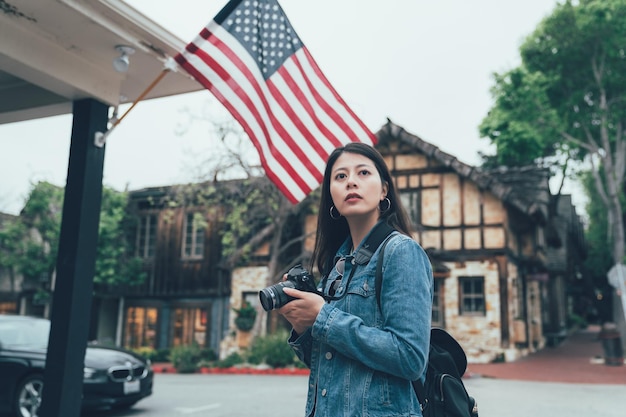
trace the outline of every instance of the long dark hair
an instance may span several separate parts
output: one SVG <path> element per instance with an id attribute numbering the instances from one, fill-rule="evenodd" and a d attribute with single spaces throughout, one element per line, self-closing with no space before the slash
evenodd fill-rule
<path id="1" fill-rule="evenodd" d="M 327 273 L 328 265 L 334 257 L 338 249 L 350 233 L 347 221 L 343 216 L 336 220 L 330 217 L 330 209 L 333 204 L 330 189 L 331 170 L 339 156 L 345 153 L 352 153 L 361 155 L 368 158 L 374 163 L 383 183 L 387 185 L 388 190 L 386 195 L 390 203 L 388 210 L 381 210 L 380 217 L 401 233 L 411 236 L 411 222 L 402 205 L 393 183 L 390 172 L 382 156 L 378 150 L 367 144 L 356 142 L 335 149 L 330 155 L 327 161 L 322 184 L 317 226 L 315 246 L 311 261 L 311 270 L 315 265 L 322 274 Z M 381 204 L 386 206 L 386 201 Z"/>

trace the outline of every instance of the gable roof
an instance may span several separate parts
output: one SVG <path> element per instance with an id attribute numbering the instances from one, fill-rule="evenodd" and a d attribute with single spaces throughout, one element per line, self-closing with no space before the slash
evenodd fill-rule
<path id="1" fill-rule="evenodd" d="M 549 175 L 549 170 L 532 166 L 517 168 L 500 167 L 494 170 L 486 170 L 466 164 L 432 144 L 425 141 L 416 135 L 408 132 L 388 119 L 387 123 L 376 133 L 379 145 L 384 145 L 394 140 L 404 143 L 415 149 L 464 178 L 476 184 L 479 189 L 489 191 L 508 205 L 533 218 L 541 224 L 545 224 L 548 219 L 548 208 L 550 193 L 548 185 Z"/>

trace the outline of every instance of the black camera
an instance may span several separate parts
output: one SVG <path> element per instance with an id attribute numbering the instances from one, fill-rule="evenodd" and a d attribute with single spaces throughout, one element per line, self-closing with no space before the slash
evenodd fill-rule
<path id="1" fill-rule="evenodd" d="M 287 279 L 264 289 L 259 292 L 259 296 L 262 307 L 266 311 L 280 308 L 295 298 L 293 298 L 284 293 L 283 288 L 294 288 L 303 291 L 317 293 L 313 276 L 305 269 L 300 265 L 296 265 L 287 272 Z"/>

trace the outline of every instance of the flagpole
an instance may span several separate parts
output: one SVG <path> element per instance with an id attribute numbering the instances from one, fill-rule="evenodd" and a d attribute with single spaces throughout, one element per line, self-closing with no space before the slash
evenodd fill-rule
<path id="1" fill-rule="evenodd" d="M 96 132 L 94 139 L 94 145 L 98 147 L 103 147 L 109 134 L 128 114 L 140 101 L 144 99 L 147 94 L 162 80 L 167 73 L 171 71 L 171 68 L 165 67 L 157 77 L 138 97 L 133 103 L 124 113 L 121 117 L 114 121 L 111 127 L 105 132 Z"/>
<path id="2" fill-rule="evenodd" d="M 170 70 L 169 68 L 164 68 L 159 75 L 144 91 L 133 103 L 118 120 L 115 121 L 109 130 L 111 130 L 119 124 L 126 116 L 138 103 L 140 101 L 159 83 Z"/>

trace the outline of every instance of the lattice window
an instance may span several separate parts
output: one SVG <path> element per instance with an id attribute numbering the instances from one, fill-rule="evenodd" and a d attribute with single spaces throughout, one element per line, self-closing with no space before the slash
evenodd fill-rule
<path id="1" fill-rule="evenodd" d="M 459 277 L 459 314 L 466 316 L 483 316 L 486 314 L 484 277 L 480 276 L 481 277 Z"/>
<path id="2" fill-rule="evenodd" d="M 154 256 L 155 248 L 157 224 L 157 217 L 153 214 L 148 214 L 140 217 L 137 229 L 136 248 L 136 256 L 143 258 L 150 258 Z"/>
<path id="3" fill-rule="evenodd" d="M 199 213 L 187 213 L 185 220 L 185 224 L 183 236 L 182 254 L 183 258 L 202 258 L 204 253 L 204 245 L 205 225 Z"/>

